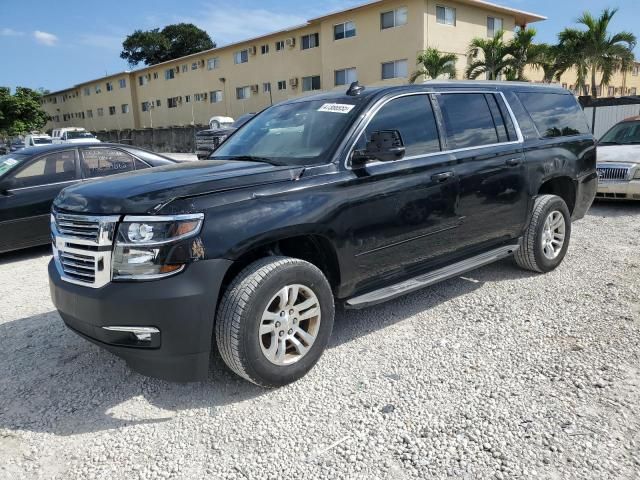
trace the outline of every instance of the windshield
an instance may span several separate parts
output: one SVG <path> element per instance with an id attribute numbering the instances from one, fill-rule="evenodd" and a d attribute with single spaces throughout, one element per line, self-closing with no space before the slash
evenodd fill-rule
<path id="1" fill-rule="evenodd" d="M 36 145 L 50 144 L 52 143 L 52 139 L 51 138 L 47 138 L 41 137 L 42 138 L 34 137 L 33 139 L 33 143 Z"/>
<path id="2" fill-rule="evenodd" d="M 278 165 L 288 165 L 292 166 L 320 164 L 330 162 L 328 156 L 337 142 L 339 142 L 348 126 L 352 123 L 357 111 L 355 100 L 344 100 L 340 104 L 328 102 L 324 100 L 315 100 L 277 105 L 269 108 L 258 115 L 249 123 L 224 142 L 210 159 L 239 159 L 262 161 Z M 355 103 L 343 103 L 350 101 Z"/>
<path id="3" fill-rule="evenodd" d="M 635 144 L 640 144 L 640 121 L 636 122 L 626 122 L 620 123 L 611 128 L 608 132 L 604 134 L 599 143 L 602 144 L 618 144 L 622 145 Z"/>
<path id="4" fill-rule="evenodd" d="M 241 116 L 232 123 L 229 125 L 235 128 L 239 128 L 243 125 L 254 116 L 256 115 L 254 114 L 246 114 Z M 227 125 L 226 123 L 222 125 Z"/>
<path id="5" fill-rule="evenodd" d="M 90 138 L 94 138 L 94 137 L 90 132 L 82 131 L 69 131 L 65 134 L 67 135 L 67 139 L 79 139 Z"/>
<path id="6" fill-rule="evenodd" d="M 0 176 L 1 176 L 10 170 L 14 168 L 27 158 L 29 156 L 16 153 L 5 155 L 0 156 Z"/>

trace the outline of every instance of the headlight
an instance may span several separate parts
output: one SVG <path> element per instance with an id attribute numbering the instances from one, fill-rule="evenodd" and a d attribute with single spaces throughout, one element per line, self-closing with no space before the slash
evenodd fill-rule
<path id="1" fill-rule="evenodd" d="M 636 179 L 640 179 L 640 166 L 639 164 L 636 168 L 635 174 L 633 178 Z"/>
<path id="2" fill-rule="evenodd" d="M 159 278 L 180 272 L 191 259 L 190 250 L 180 243 L 181 241 L 198 235 L 202 226 L 204 214 L 194 214 L 167 216 L 128 216 L 119 224 L 113 258 L 113 279 L 145 280 Z"/>

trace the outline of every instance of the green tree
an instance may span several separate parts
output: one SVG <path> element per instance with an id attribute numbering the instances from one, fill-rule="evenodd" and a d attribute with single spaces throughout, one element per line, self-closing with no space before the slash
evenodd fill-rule
<path id="1" fill-rule="evenodd" d="M 486 74 L 488 80 L 495 80 L 501 75 L 514 68 L 514 62 L 511 45 L 504 42 L 504 31 L 498 31 L 493 38 L 489 39 L 481 38 L 474 38 L 469 45 L 468 54 L 473 60 L 467 68 L 466 73 L 466 77 L 470 79 L 477 79 L 481 74 Z"/>
<path id="2" fill-rule="evenodd" d="M 455 78 L 457 74 L 455 64 L 457 60 L 457 56 L 453 54 L 440 53 L 439 49 L 433 48 L 428 48 L 420 53 L 417 57 L 417 65 L 421 67 L 412 73 L 410 79 L 410 83 L 414 83 L 419 77 L 423 76 L 426 78 L 435 79 L 445 74 L 449 74 L 449 78 Z"/>
<path id="3" fill-rule="evenodd" d="M 559 35 L 559 45 L 565 56 L 565 63 L 576 69 L 578 78 L 578 85 L 584 86 L 589 74 L 591 79 L 591 93 L 594 98 L 598 96 L 597 79 L 598 73 L 602 74 L 600 86 L 608 85 L 613 74 L 626 68 L 633 62 L 634 57 L 633 53 L 637 40 L 633 33 L 624 31 L 612 35 L 608 29 L 611 21 L 618 9 L 606 9 L 597 18 L 587 11 L 576 22 L 587 29 L 566 28 Z"/>
<path id="4" fill-rule="evenodd" d="M 210 49 L 215 48 L 216 44 L 211 39 L 207 32 L 191 24 L 182 23 L 165 26 L 162 30 L 157 28 L 145 31 L 141 30 L 136 30 L 123 41 L 123 48 L 120 57 L 126 60 L 132 67 L 142 62 L 146 65 L 151 65 Z"/>
<path id="5" fill-rule="evenodd" d="M 542 53 L 541 47 L 533 42 L 534 38 L 537 33 L 535 29 L 531 28 L 524 29 L 520 28 L 516 32 L 513 39 L 508 44 L 507 49 L 512 58 L 512 64 L 508 69 L 507 76 L 509 80 L 513 80 L 526 81 L 525 70 L 526 67 L 537 63 Z"/>
<path id="6" fill-rule="evenodd" d="M 17 87 L 15 93 L 12 95 L 9 88 L 3 87 L 0 90 L 0 131 L 11 136 L 20 134 L 34 130 L 39 130 L 46 124 L 48 117 L 41 104 L 42 95 L 38 92 L 29 88 Z"/>

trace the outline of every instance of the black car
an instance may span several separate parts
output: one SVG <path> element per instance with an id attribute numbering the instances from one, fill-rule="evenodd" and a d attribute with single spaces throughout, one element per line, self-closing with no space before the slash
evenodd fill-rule
<path id="1" fill-rule="evenodd" d="M 51 239 L 49 223 L 51 204 L 56 195 L 65 187 L 94 178 L 152 167 L 175 164 L 173 160 L 142 149 L 114 144 L 101 143 L 89 145 L 53 144 L 26 148 L 0 157 L 0 253 L 38 245 L 50 243 Z"/>
<path id="2" fill-rule="evenodd" d="M 51 297 L 65 323 L 79 334 L 119 355 L 141 373 L 173 380 L 206 379 L 211 351 L 216 346 L 226 364 L 239 375 L 259 385 L 274 387 L 294 381 L 306 374 L 319 359 L 331 336 L 336 301 L 348 308 L 362 308 L 382 302 L 512 255 L 522 269 L 547 273 L 560 265 L 569 247 L 572 221 L 582 218 L 593 201 L 597 184 L 595 142 L 577 100 L 567 91 L 558 87 L 509 82 L 429 82 L 419 85 L 366 89 L 354 84 L 347 93 L 335 92 L 290 100 L 264 110 L 222 144 L 209 161 L 166 167 L 66 188 L 55 200 L 52 225 L 55 247 L 49 270 Z"/>
<path id="3" fill-rule="evenodd" d="M 230 127 L 204 130 L 197 132 L 195 136 L 195 148 L 198 159 L 203 159 L 209 157 L 213 151 L 215 151 L 226 138 L 251 119 L 256 113 L 248 113 L 238 117 Z"/>

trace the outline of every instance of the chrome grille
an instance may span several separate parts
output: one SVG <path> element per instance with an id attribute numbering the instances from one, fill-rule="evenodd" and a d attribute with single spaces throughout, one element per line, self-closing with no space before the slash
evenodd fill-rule
<path id="1" fill-rule="evenodd" d="M 59 260 L 65 274 L 74 279 L 83 282 L 95 283 L 96 271 L 96 260 L 93 256 L 76 254 L 72 254 L 64 251 L 59 251 Z"/>
<path id="2" fill-rule="evenodd" d="M 60 213 L 54 215 L 56 226 L 61 235 L 74 238 L 97 241 L 99 235 L 100 227 L 99 221 L 94 218 L 74 215 L 58 214 Z"/>
<path id="3" fill-rule="evenodd" d="M 604 167 L 598 166 L 597 169 L 599 181 L 604 182 L 608 181 L 612 181 L 629 180 L 629 168 L 625 167 Z"/>

